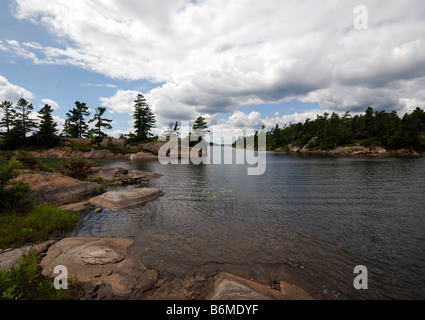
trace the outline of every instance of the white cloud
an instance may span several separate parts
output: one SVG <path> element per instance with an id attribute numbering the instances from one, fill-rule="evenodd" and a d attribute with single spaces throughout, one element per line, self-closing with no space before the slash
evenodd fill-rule
<path id="1" fill-rule="evenodd" d="M 425 74 L 424 7 L 421 0 L 391 1 L 366 0 L 362 3 L 369 9 L 369 30 L 354 30 L 353 8 L 359 4 L 357 0 L 336 2 L 332 0 L 310 1 L 230 1 L 224 0 L 178 1 L 84 0 L 64 1 L 16 0 L 16 17 L 46 26 L 50 31 L 63 39 L 61 48 L 48 47 L 32 42 L 21 43 L 11 40 L 0 43 L 0 49 L 12 51 L 39 64 L 69 64 L 97 72 L 112 78 L 131 80 L 145 79 L 166 84 L 147 93 L 147 98 L 161 119 L 191 119 L 198 114 L 231 113 L 241 105 L 279 102 L 296 98 L 306 102 L 319 102 L 324 109 L 343 110 L 361 108 L 370 105 L 402 110 L 412 101 L 423 102 L 422 90 L 416 84 Z M 130 112 L 128 92 L 122 91 L 114 97 L 101 101 L 117 112 Z M 406 84 L 410 85 L 409 92 L 402 92 Z"/>
<path id="2" fill-rule="evenodd" d="M 17 102 L 20 98 L 28 99 L 28 100 L 33 98 L 35 96 L 31 92 L 23 88 L 16 85 L 12 84 L 4 77 L 0 75 L 0 96 L 2 101 L 6 101 Z"/>
<path id="3" fill-rule="evenodd" d="M 114 96 L 110 97 L 101 97 L 100 100 L 103 106 L 111 109 L 116 112 L 121 113 L 125 113 L 132 114 L 134 110 L 134 101 L 136 100 L 137 96 L 140 92 L 129 90 L 118 90 Z"/>
<path id="4" fill-rule="evenodd" d="M 47 104 L 51 106 L 53 110 L 57 110 L 59 108 L 59 104 L 56 102 L 50 99 L 43 99 L 40 101 L 44 104 Z"/>
<path id="5" fill-rule="evenodd" d="M 113 88 L 117 88 L 117 85 L 111 84 L 92 84 L 88 83 L 86 84 L 82 84 L 82 86 L 91 87 L 100 87 Z"/>

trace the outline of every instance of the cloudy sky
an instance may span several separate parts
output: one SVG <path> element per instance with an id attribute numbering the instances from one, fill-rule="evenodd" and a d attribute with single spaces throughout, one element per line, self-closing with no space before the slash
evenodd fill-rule
<path id="1" fill-rule="evenodd" d="M 74 101 L 86 102 L 92 109 L 106 105 L 116 134 L 131 130 L 131 116 L 136 95 L 142 92 L 155 113 L 160 128 L 175 120 L 192 120 L 201 115 L 207 117 L 212 128 L 257 128 L 264 124 L 268 127 L 304 120 L 326 112 L 364 111 L 367 106 L 404 113 L 425 105 L 425 7 L 422 0 L 361 1 L 309 0 L 304 1 L 208 0 L 142 0 L 1 0 L 0 8 L 0 100 L 16 101 L 22 97 L 30 100 L 37 109 L 46 103 L 54 106 L 56 119 L 61 123 L 67 111 L 74 107 Z M 363 11 L 354 11 L 358 5 L 363 5 Z M 367 26 L 364 14 L 367 8 Z"/>

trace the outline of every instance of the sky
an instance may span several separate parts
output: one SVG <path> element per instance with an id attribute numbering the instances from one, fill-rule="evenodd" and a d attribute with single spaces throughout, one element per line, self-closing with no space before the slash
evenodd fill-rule
<path id="1" fill-rule="evenodd" d="M 93 110 L 101 105 L 107 107 L 106 116 L 113 120 L 113 128 L 108 134 L 115 136 L 132 131 L 132 114 L 137 93 L 143 94 L 156 116 L 157 125 L 153 133 L 160 134 L 171 121 L 193 121 L 199 116 L 205 116 L 212 130 L 255 129 L 264 125 L 269 129 L 277 125 L 300 122 L 326 112 L 363 112 L 369 105 L 378 110 L 396 110 L 400 115 L 419 107 L 425 108 L 425 7 L 422 0 L 366 0 L 358 1 L 314 0 L 264 1 L 246 0 L 157 0 L 153 1 L 115 0 L 2 0 L 0 4 L 0 101 L 16 101 L 23 97 L 33 103 L 36 112 L 46 103 L 53 107 L 55 118 L 61 128 L 67 112 L 75 106 L 75 101 L 85 102 Z"/>

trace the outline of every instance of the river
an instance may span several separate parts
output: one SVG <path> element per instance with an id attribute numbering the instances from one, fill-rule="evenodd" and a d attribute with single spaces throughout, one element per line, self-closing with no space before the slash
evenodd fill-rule
<path id="1" fill-rule="evenodd" d="M 262 176 L 248 176 L 246 165 L 161 165 L 158 160 L 128 161 L 102 160 L 101 166 L 116 166 L 159 173 L 164 176 L 145 185 L 158 188 L 166 195 L 143 206 L 117 211 L 104 210 L 102 214 L 90 213 L 86 215 L 72 236 L 132 238 L 135 242 L 131 252 L 153 266 L 176 273 L 211 264 L 224 265 L 264 274 L 281 266 L 290 266 L 314 281 L 321 292 L 334 299 L 425 299 L 425 158 L 382 158 L 317 156 L 267 152 L 267 171 Z M 354 269 L 358 264 L 368 268 L 368 290 L 355 290 L 353 283 L 355 278 Z"/>

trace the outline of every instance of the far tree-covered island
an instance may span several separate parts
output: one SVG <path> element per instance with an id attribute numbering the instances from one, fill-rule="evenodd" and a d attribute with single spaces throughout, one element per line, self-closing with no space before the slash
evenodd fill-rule
<path id="1" fill-rule="evenodd" d="M 315 120 L 308 119 L 303 123 L 289 124 L 282 127 L 278 125 L 267 133 L 267 149 L 289 151 L 294 147 L 308 150 L 327 151 L 340 147 L 357 145 L 371 148 L 382 147 L 388 150 L 394 150 L 407 149 L 421 152 L 425 152 L 425 111 L 418 107 L 411 114 L 407 113 L 400 117 L 396 111 L 375 111 L 370 106 L 363 114 L 352 116 L 348 111 L 341 117 L 337 113 L 318 115 Z"/>

